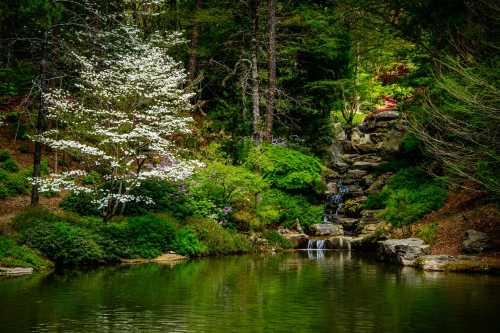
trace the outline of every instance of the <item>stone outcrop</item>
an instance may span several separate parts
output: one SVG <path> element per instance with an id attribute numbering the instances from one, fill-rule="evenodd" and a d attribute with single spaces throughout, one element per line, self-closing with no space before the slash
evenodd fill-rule
<path id="1" fill-rule="evenodd" d="M 430 246 L 426 244 L 423 240 L 416 238 L 409 238 L 405 239 L 391 239 L 384 241 L 380 241 L 379 244 L 378 254 L 380 259 L 387 261 L 398 263 L 405 266 L 416 266 L 417 259 L 425 255 L 430 254 Z"/>
<path id="2" fill-rule="evenodd" d="M 377 168 L 394 153 L 398 151 L 404 132 L 404 126 L 396 109 L 396 104 L 391 103 L 376 111 L 361 124 L 353 129 L 349 138 L 345 135 L 340 126 L 336 125 L 334 138 L 336 141 L 332 147 L 332 161 L 329 166 L 334 171 L 327 179 L 327 193 L 326 215 L 328 222 L 343 226 L 344 236 L 351 236 L 354 244 L 365 244 L 368 238 L 372 243 L 374 236 L 383 236 L 383 232 L 376 232 L 386 228 L 376 227 L 382 222 L 377 216 L 378 211 L 363 210 L 362 206 L 368 196 L 379 192 L 392 175 L 391 173 L 378 174 Z M 316 235 L 322 234 L 316 231 Z"/>
<path id="3" fill-rule="evenodd" d="M 464 253 L 480 253 L 493 247 L 487 234 L 471 229 L 466 231 L 465 235 L 465 239 L 462 243 L 462 249 Z"/>
<path id="4" fill-rule="evenodd" d="M 0 267 L 0 276 L 17 276 L 28 275 L 33 273 L 33 268 L 13 267 L 14 268 L 8 267 Z"/>
<path id="5" fill-rule="evenodd" d="M 311 226 L 311 230 L 313 235 L 318 236 L 340 236 L 344 234 L 343 228 L 342 225 L 338 224 L 333 224 L 326 223 L 322 224 L 315 224 Z"/>

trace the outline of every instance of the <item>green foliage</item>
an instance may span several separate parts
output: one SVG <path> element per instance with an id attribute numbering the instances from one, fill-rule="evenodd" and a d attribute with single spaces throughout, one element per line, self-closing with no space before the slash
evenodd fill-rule
<path id="1" fill-rule="evenodd" d="M 0 162 L 2 162 L 2 163 L 9 159 L 11 159 L 11 155 L 8 151 L 4 149 L 0 149 Z"/>
<path id="2" fill-rule="evenodd" d="M 361 200 L 357 199 L 349 199 L 344 202 L 344 204 L 343 208 L 348 216 L 357 217 L 360 215 L 361 211 L 363 208 L 363 204 Z"/>
<path id="3" fill-rule="evenodd" d="M 14 227 L 19 233 L 19 239 L 23 244 L 39 250 L 58 265 L 65 266 L 90 265 L 107 262 L 113 262 L 123 258 L 153 258 L 173 248 L 174 241 L 184 246 L 180 250 L 202 253 L 203 248 L 191 237 L 185 232 L 177 239 L 175 224 L 169 218 L 164 216 L 150 215 L 135 217 L 119 222 L 112 222 L 105 224 L 99 220 L 91 219 L 83 220 L 79 218 L 74 219 L 60 217 L 46 210 L 36 209 L 20 213 L 14 220 Z"/>
<path id="4" fill-rule="evenodd" d="M 18 165 L 13 159 L 9 158 L 0 163 L 0 168 L 9 172 L 15 173 L 15 172 L 19 171 L 19 167 Z"/>
<path id="5" fill-rule="evenodd" d="M 172 248 L 178 253 L 182 255 L 191 256 L 198 256 L 206 254 L 208 250 L 207 246 L 202 243 L 198 238 L 196 234 L 190 227 L 185 227 L 179 230 L 173 243 Z"/>
<path id="6" fill-rule="evenodd" d="M 30 267 L 36 270 L 41 270 L 50 267 L 50 262 L 43 258 L 32 250 L 25 246 L 20 246 L 13 240 L 3 236 L 0 236 L 0 265 L 8 267 Z"/>
<path id="7" fill-rule="evenodd" d="M 268 230 L 263 235 L 265 239 L 267 239 L 270 245 L 281 249 L 288 249 L 293 248 L 293 244 L 287 239 L 280 234 L 280 233 L 275 230 Z"/>
<path id="8" fill-rule="evenodd" d="M 369 197 L 365 204 L 365 208 L 374 209 L 383 209 L 380 216 L 396 227 L 399 227 L 413 223 L 417 221 L 425 215 L 433 210 L 439 209 L 444 203 L 447 197 L 447 193 L 446 183 L 443 179 L 437 178 L 433 178 L 427 174 L 419 167 L 413 167 L 400 170 L 389 180 L 380 193 Z"/>
<path id="9" fill-rule="evenodd" d="M 419 238 L 423 239 L 427 244 L 432 244 L 435 242 L 437 235 L 439 226 L 438 223 L 434 222 L 433 223 L 427 224 L 423 226 L 422 227 L 417 234 Z"/>
<path id="10" fill-rule="evenodd" d="M 321 190 L 321 175 L 323 167 L 317 158 L 310 156 L 296 150 L 276 145 L 271 145 L 265 144 L 254 148 L 250 154 L 246 163 L 248 167 L 261 173 L 265 180 L 278 189 L 297 192 L 301 192 L 314 191 L 319 193 Z"/>
<path id="11" fill-rule="evenodd" d="M 112 259 L 123 258 L 155 258 L 171 248 L 176 236 L 176 228 L 171 220 L 163 216 L 155 215 L 151 215 L 133 217 L 121 222 L 112 222 L 102 226 L 99 230 L 103 238 L 101 242 L 107 253 Z"/>
<path id="12" fill-rule="evenodd" d="M 98 235 L 89 230 L 83 228 L 79 226 L 71 224 L 67 221 L 45 210 L 40 210 L 32 209 L 18 215 L 14 220 L 14 225 L 19 232 L 19 240 L 21 243 L 38 250 L 58 265 L 65 266 L 88 265 L 96 264 L 104 261 L 105 256 L 104 252 L 97 242 Z"/>
<path id="13" fill-rule="evenodd" d="M 253 250 L 252 244 L 247 237 L 232 230 L 225 228 L 216 222 L 210 219 L 198 218 L 190 218 L 186 221 L 188 225 L 197 236 L 197 237 L 207 249 L 205 253 L 208 255 L 223 255 L 249 252 Z"/>
<path id="14" fill-rule="evenodd" d="M 321 205 L 315 206 L 309 203 L 304 197 L 296 195 L 290 195 L 275 189 L 274 189 L 263 192 L 261 201 L 258 205 L 257 210 L 257 216 L 267 224 L 280 224 L 290 228 L 298 221 L 306 230 L 311 224 L 321 223 L 323 215 L 324 207 Z"/>
<path id="15" fill-rule="evenodd" d="M 78 193 L 71 192 L 70 194 L 64 197 L 60 203 L 60 207 L 66 210 L 74 212 L 84 216 L 99 216 L 100 212 L 96 208 L 96 204 L 92 201 L 96 199 L 94 195 L 91 193 L 80 192 Z"/>
<path id="16" fill-rule="evenodd" d="M 190 201 L 196 215 L 203 216 L 210 216 L 216 219 L 224 219 L 226 214 L 224 208 L 229 209 L 256 207 L 256 195 L 268 186 L 266 182 L 258 175 L 243 167 L 226 165 L 219 162 L 210 163 L 207 168 L 201 170 L 193 176 L 189 184 L 189 189 L 191 197 Z"/>

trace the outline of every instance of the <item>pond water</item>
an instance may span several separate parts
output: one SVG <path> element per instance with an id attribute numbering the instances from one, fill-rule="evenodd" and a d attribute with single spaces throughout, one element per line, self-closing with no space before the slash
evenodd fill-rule
<path id="1" fill-rule="evenodd" d="M 500 332 L 500 277 L 478 275 L 427 273 L 379 263 L 367 257 L 341 252 L 305 252 L 202 259 L 185 262 L 173 266 L 152 264 L 101 268 L 89 271 L 69 271 L 47 275 L 0 280 L 0 332 L 257 332 Z"/>

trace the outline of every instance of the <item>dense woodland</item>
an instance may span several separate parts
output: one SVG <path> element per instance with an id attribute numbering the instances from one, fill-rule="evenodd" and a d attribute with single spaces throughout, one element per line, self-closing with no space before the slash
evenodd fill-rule
<path id="1" fill-rule="evenodd" d="M 500 5 L 494 1 L 304 0 L 77 0 L 5 0 L 0 3 L 0 201 L 2 218 L 0 225 L 0 265 L 40 268 L 54 264 L 72 266 L 115 262 L 123 258 L 152 258 L 168 251 L 195 256 L 250 252 L 264 248 L 287 248 L 293 246 L 278 230 L 300 229 L 307 234 L 324 219 L 328 180 L 337 172 L 335 150 L 357 133 L 357 128 L 380 113 L 398 111 L 404 128 L 399 150 L 375 168 L 374 174 L 391 176 L 383 188 L 361 201 L 346 201 L 343 209 L 354 217 L 362 209 L 379 209 L 378 217 L 402 235 L 418 235 L 431 244 L 439 239 L 440 221 L 459 219 L 499 236 L 500 159 Z"/>

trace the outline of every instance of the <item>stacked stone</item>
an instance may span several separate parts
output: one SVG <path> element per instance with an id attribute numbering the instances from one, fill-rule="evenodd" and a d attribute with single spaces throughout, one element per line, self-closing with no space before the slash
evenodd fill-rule
<path id="1" fill-rule="evenodd" d="M 345 140 L 345 134 L 340 126 L 336 127 L 337 141 L 334 145 L 337 150 L 334 150 L 331 168 L 335 172 L 327 181 L 327 196 L 335 196 L 339 190 L 339 183 L 348 188 L 341 206 L 331 201 L 327 201 L 327 220 L 333 224 L 342 225 L 345 234 L 355 237 L 371 235 L 376 232 L 380 221 L 377 217 L 378 210 L 360 210 L 353 212 L 346 204 L 361 206 L 367 200 L 367 196 L 379 192 L 383 187 L 392 174 L 388 173 L 376 176 L 374 172 L 378 166 L 399 150 L 405 127 L 397 111 L 392 109 L 369 116 L 362 124 L 353 129 L 350 140 Z M 339 145 L 342 149 L 338 149 Z"/>

